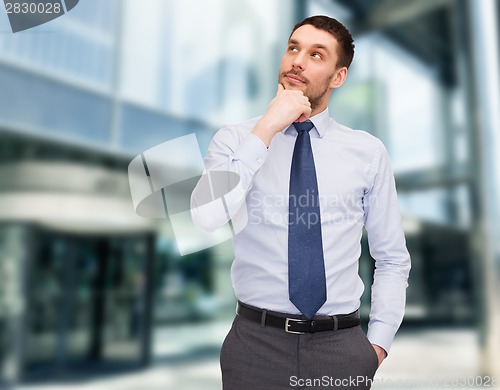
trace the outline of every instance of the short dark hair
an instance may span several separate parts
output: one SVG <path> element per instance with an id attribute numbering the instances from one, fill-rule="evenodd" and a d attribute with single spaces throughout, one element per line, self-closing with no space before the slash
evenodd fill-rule
<path id="1" fill-rule="evenodd" d="M 307 18 L 295 25 L 290 35 L 290 38 L 298 28 L 304 25 L 311 25 L 318 29 L 326 31 L 333 35 L 339 45 L 337 66 L 342 67 L 344 66 L 348 68 L 353 60 L 355 47 L 352 36 L 348 29 L 336 19 L 322 15 L 318 15 L 316 16 L 312 16 Z"/>

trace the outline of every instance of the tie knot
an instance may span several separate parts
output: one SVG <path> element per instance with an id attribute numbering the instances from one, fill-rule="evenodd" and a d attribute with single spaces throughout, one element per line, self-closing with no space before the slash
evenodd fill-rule
<path id="1" fill-rule="evenodd" d="M 294 122 L 293 125 L 297 131 L 298 132 L 306 131 L 309 132 L 314 126 L 314 124 L 309 120 L 307 120 L 303 122 Z"/>

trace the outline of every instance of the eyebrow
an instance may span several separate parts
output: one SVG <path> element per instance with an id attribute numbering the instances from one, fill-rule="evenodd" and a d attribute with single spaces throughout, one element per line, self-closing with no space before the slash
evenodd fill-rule
<path id="1" fill-rule="evenodd" d="M 330 52 L 326 46 L 322 44 L 313 44 L 312 47 L 317 49 L 321 49 L 325 50 L 329 55 Z M 290 39 L 288 43 L 291 44 L 296 45 L 300 45 L 300 42 L 294 39 Z"/>

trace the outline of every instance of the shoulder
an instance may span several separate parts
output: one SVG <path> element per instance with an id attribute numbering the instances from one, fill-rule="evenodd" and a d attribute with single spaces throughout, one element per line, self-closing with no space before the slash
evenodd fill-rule
<path id="1" fill-rule="evenodd" d="M 338 143 L 347 148 L 356 151 L 356 155 L 368 162 L 373 170 L 384 160 L 389 160 L 389 157 L 386 148 L 380 139 L 366 131 L 362 130 L 353 129 L 337 122 L 331 118 L 331 125 L 335 131 L 331 132 L 334 142 Z"/>
<path id="2" fill-rule="evenodd" d="M 385 148 L 381 140 L 372 134 L 366 131 L 358 129 L 353 129 L 345 125 L 341 124 L 337 122 L 331 118 L 331 123 L 333 128 L 346 138 L 356 142 L 362 145 L 370 147 L 377 149 L 385 149 Z"/>
<path id="3" fill-rule="evenodd" d="M 377 159 L 384 155 L 387 155 L 387 151 L 382 141 L 372 134 L 366 131 L 357 129 L 353 129 L 337 122 L 331 117 L 331 127 L 336 131 L 331 132 L 332 135 L 336 137 L 336 141 L 340 141 L 341 143 L 349 145 L 357 149 L 361 152 L 367 153 L 375 159 Z"/>

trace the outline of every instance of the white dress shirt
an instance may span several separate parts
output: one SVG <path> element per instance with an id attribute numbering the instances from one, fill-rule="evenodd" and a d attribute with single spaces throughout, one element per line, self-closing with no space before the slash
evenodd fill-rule
<path id="1" fill-rule="evenodd" d="M 393 173 L 387 152 L 380 140 L 366 132 L 345 127 L 330 117 L 327 109 L 310 119 L 315 127 L 310 132 L 318 183 L 327 289 L 327 300 L 317 313 L 328 315 L 351 313 L 359 308 L 364 285 L 358 273 L 363 225 L 368 235 L 370 253 L 375 260 L 375 268 L 368 335 L 370 342 L 379 345 L 388 352 L 404 315 L 405 295 L 410 267 L 410 257 L 406 248 Z M 275 135 L 268 149 L 259 138 L 251 133 L 259 117 L 239 124 L 225 127 L 218 131 L 210 144 L 205 161 L 206 171 L 230 171 L 240 176 L 239 187 L 226 198 L 226 209 L 233 218 L 233 225 L 244 208 L 243 222 L 237 222 L 233 242 L 235 257 L 231 270 L 232 282 L 236 297 L 244 303 L 270 310 L 287 313 L 299 314 L 298 309 L 289 301 L 288 284 L 288 204 L 289 182 L 292 155 L 297 133 L 292 125 Z M 195 189 L 192 196 L 192 216 L 194 223 L 208 231 L 213 231 L 227 223 L 229 218 L 226 213 L 206 207 L 202 208 Z"/>

